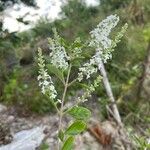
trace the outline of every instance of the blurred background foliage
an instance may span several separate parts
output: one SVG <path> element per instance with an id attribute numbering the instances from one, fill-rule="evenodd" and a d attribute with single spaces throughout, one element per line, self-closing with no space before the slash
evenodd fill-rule
<path id="1" fill-rule="evenodd" d="M 106 67 L 114 95 L 120 110 L 121 114 L 125 119 L 135 114 L 145 113 L 145 117 L 149 111 L 139 112 L 139 108 L 142 106 L 145 110 L 149 109 L 149 97 L 144 98 L 141 96 L 143 75 L 145 65 L 144 63 L 148 53 L 148 46 L 150 34 L 150 0 L 101 0 L 100 5 L 98 6 L 91 6 L 87 7 L 84 2 L 73 0 L 71 0 L 62 6 L 62 19 L 59 19 L 52 22 L 45 18 L 41 18 L 37 23 L 35 27 L 23 32 L 16 32 L 10 33 L 6 30 L 1 34 L 0 41 L 0 101 L 9 105 L 13 105 L 17 106 L 19 112 L 32 112 L 43 113 L 50 112 L 53 110 L 50 103 L 48 102 L 46 98 L 41 95 L 38 87 L 37 78 L 37 69 L 36 58 L 37 48 L 41 47 L 46 55 L 49 53 L 48 43 L 47 38 L 52 36 L 52 28 L 56 27 L 58 31 L 69 43 L 79 36 L 84 41 L 88 40 L 90 31 L 103 19 L 112 14 L 118 14 L 120 17 L 120 22 L 116 31 L 119 30 L 122 25 L 127 22 L 129 25 L 127 32 L 122 40 L 118 45 L 113 54 L 113 59 L 109 61 Z M 97 90 L 95 94 L 99 97 L 98 106 L 105 118 L 106 116 L 105 104 L 109 102 L 104 88 L 102 84 Z M 70 95 L 74 94 L 80 88 L 75 84 L 73 91 Z M 34 3 L 30 4 L 30 1 L 23 1 L 32 6 L 36 5 Z M 89 50 L 84 53 L 92 54 Z M 150 121 L 150 119 L 146 117 L 146 121 Z"/>

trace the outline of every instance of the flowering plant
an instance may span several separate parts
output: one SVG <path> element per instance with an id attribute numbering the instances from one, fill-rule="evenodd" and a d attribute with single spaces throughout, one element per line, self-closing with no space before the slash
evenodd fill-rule
<path id="1" fill-rule="evenodd" d="M 49 56 L 50 60 L 51 69 L 58 78 L 62 83 L 64 87 L 63 90 L 62 97 L 59 97 L 55 87 L 54 82 L 51 77 L 48 73 L 45 62 L 44 57 L 40 48 L 38 50 L 38 57 L 39 75 L 38 77 L 39 85 L 43 94 L 47 96 L 52 103 L 56 109 L 59 116 L 58 139 L 58 150 L 68 150 L 72 149 L 74 141 L 74 136 L 83 132 L 86 128 L 87 122 L 91 115 L 91 111 L 79 104 L 84 103 L 88 99 L 98 86 L 101 80 L 101 76 L 97 72 L 100 66 L 100 62 L 106 63 L 108 59 L 112 59 L 112 52 L 117 44 L 120 40 L 124 33 L 127 27 L 126 23 L 120 31 L 113 40 L 109 37 L 112 29 L 118 24 L 119 18 L 117 15 L 111 15 L 98 24 L 96 28 L 90 32 L 91 37 L 87 43 L 83 45 L 80 39 L 81 38 L 77 38 L 72 44 L 68 46 L 65 42 L 63 38 L 61 38 L 54 29 L 54 38 L 48 38 L 49 43 L 49 47 L 51 51 Z M 97 76 L 93 83 L 88 85 L 82 95 L 76 99 L 75 104 L 69 108 L 66 108 L 66 96 L 67 92 L 71 85 L 77 82 L 83 83 L 84 81 L 89 79 L 94 74 Z M 73 62 L 76 59 L 82 59 L 83 46 L 94 48 L 95 54 L 86 62 L 80 65 L 77 76 L 73 80 L 69 79 L 72 72 Z M 74 119 L 69 127 L 63 129 L 62 124 L 63 117 L 67 114 L 71 115 Z"/>

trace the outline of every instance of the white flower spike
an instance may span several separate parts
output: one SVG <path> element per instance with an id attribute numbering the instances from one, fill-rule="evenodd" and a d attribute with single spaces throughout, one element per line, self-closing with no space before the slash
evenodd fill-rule
<path id="1" fill-rule="evenodd" d="M 38 78 L 37 78 L 39 82 L 39 86 L 41 87 L 41 92 L 44 94 L 49 94 L 47 95 L 51 98 L 49 99 L 55 99 L 57 95 L 57 91 L 55 89 L 54 84 L 50 76 L 47 71 L 47 69 L 45 69 L 45 64 L 44 57 L 42 55 L 42 50 L 40 49 L 38 49 L 38 62 L 39 70 L 39 74 Z"/>
<path id="2" fill-rule="evenodd" d="M 51 51 L 50 55 L 51 63 L 57 68 L 59 68 L 65 70 L 68 68 L 68 60 L 70 59 L 68 55 L 67 57 L 67 54 L 65 48 L 62 46 L 60 40 L 61 42 L 61 39 L 57 33 L 55 29 L 54 32 L 54 39 L 50 38 L 48 39 L 49 41 L 49 47 Z"/>

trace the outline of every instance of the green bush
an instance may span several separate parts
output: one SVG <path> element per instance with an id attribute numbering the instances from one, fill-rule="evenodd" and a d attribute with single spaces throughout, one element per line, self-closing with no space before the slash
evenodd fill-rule
<path id="1" fill-rule="evenodd" d="M 10 76 L 7 82 L 5 83 L 1 100 L 2 101 L 7 104 L 10 105 L 14 105 L 18 108 L 18 112 L 19 111 L 25 112 L 23 111 L 29 112 L 27 111 L 32 112 L 30 111 L 43 114 L 41 113 L 49 112 L 53 111 L 53 107 L 52 109 L 51 104 L 41 93 L 40 95 L 35 76 L 34 78 L 33 76 L 32 78 L 32 74 L 34 75 L 33 71 L 35 69 L 31 68 L 33 67 L 24 69 L 19 68 L 13 71 L 13 72 Z"/>

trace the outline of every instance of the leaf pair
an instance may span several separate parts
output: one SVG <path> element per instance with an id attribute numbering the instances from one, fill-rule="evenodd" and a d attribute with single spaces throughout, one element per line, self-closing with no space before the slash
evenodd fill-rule
<path id="1" fill-rule="evenodd" d="M 66 133 L 63 133 L 61 130 L 59 133 L 59 137 L 63 142 L 64 136 L 64 134 L 65 134 L 69 135 L 69 136 L 66 141 L 65 141 L 63 145 L 62 150 L 72 150 L 74 141 L 74 136 L 81 133 L 82 132 L 86 129 L 86 123 L 82 121 L 78 120 L 79 121 L 76 121 L 69 126 L 69 128 L 64 132 Z"/>
<path id="2" fill-rule="evenodd" d="M 66 141 L 65 141 L 63 145 L 62 150 L 72 150 L 74 141 L 74 136 L 78 134 L 79 134 L 84 131 L 87 127 L 86 121 L 90 118 L 91 114 L 91 112 L 86 108 L 79 106 L 75 106 L 66 112 L 76 119 L 76 121 L 75 121 L 67 128 L 65 132 L 61 131 L 59 133 L 59 137 L 62 142 L 64 139 L 64 135 L 69 135 L 69 136 Z"/>

